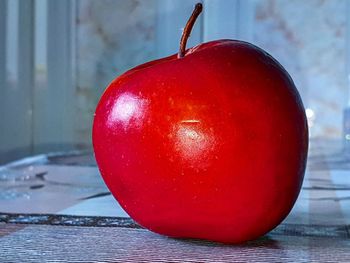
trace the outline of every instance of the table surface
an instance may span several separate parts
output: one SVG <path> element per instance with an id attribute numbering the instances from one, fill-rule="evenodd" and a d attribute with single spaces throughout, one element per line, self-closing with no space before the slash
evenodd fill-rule
<path id="1" fill-rule="evenodd" d="M 101 179 L 93 157 L 90 153 L 75 152 L 40 155 L 13 162 L 0 168 L 0 262 L 153 262 L 240 262 L 244 261 L 265 262 L 350 262 L 350 155 L 344 152 L 340 144 L 336 142 L 313 141 L 311 144 L 307 170 L 301 193 L 290 215 L 275 229 L 262 238 L 237 246 L 231 246 L 196 240 L 183 240 L 167 238 L 150 232 L 135 224 L 112 197 Z"/>

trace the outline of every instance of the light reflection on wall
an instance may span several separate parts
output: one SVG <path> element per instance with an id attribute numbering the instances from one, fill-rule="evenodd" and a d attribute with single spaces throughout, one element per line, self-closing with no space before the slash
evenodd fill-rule
<path id="1" fill-rule="evenodd" d="M 310 128 L 314 126 L 315 116 L 316 118 L 314 111 L 312 109 L 308 108 L 306 108 L 305 111 L 308 123 L 308 124 Z"/>

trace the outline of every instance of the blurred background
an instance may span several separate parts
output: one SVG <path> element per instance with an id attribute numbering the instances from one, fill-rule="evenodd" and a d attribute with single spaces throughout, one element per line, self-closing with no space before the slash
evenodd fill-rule
<path id="1" fill-rule="evenodd" d="M 26 156 L 46 152 L 82 149 L 91 149 L 91 129 L 94 110 L 101 94 L 110 81 L 128 69 L 141 63 L 177 52 L 182 30 L 197 0 L 53 0 L 0 0 L 0 164 Z M 319 0 L 203 0 L 204 12 L 195 25 L 188 47 L 207 41 L 222 38 L 240 39 L 251 42 L 268 51 L 286 68 L 293 78 L 304 102 L 312 141 L 336 141 L 345 145 L 350 139 L 350 126 L 347 120 L 347 107 L 350 103 L 350 47 L 350 1 L 342 0 L 333 1 Z"/>

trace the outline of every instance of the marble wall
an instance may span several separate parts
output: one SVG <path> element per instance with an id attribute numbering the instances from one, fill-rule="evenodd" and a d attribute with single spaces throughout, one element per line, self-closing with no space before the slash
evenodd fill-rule
<path id="1" fill-rule="evenodd" d="M 78 115 L 81 116 L 77 130 L 77 140 L 89 143 L 91 140 L 91 131 L 92 119 L 98 99 L 106 87 L 114 78 L 130 68 L 154 58 L 156 49 L 155 38 L 156 10 L 156 0 L 79 0 L 77 7 L 76 32 L 76 50 Z"/>
<path id="2" fill-rule="evenodd" d="M 346 0 L 329 1 L 315 0 L 251 0 L 250 7 L 254 13 L 252 27 L 252 42 L 265 49 L 280 61 L 283 66 L 290 72 L 301 94 L 307 109 L 312 137 L 333 138 L 339 138 L 342 133 L 342 113 L 348 97 L 348 85 L 346 67 L 346 33 L 347 29 L 346 20 Z M 161 47 L 157 37 L 157 17 L 160 13 L 158 0 L 79 0 L 77 6 L 76 39 L 77 85 L 78 109 L 81 120 L 77 132 L 79 140 L 90 142 L 91 125 L 93 113 L 99 97 L 108 83 L 115 77 L 131 67 L 156 57 Z M 237 0 L 243 3 L 250 0 Z M 226 19 L 236 19 L 231 16 Z"/>
<path id="3" fill-rule="evenodd" d="M 267 50 L 280 61 L 283 66 L 290 72 L 301 94 L 308 113 L 311 137 L 324 137 L 333 138 L 340 137 L 342 133 L 342 113 L 347 102 L 348 92 L 346 48 L 347 43 L 346 36 L 347 31 L 346 18 L 346 0 L 329 1 L 319 0 L 296 0 L 292 1 L 282 0 L 262 0 L 255 3 L 254 32 L 254 43 Z"/>

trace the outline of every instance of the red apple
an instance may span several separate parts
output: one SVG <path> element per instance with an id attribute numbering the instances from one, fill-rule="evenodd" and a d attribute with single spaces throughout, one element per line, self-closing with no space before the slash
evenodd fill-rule
<path id="1" fill-rule="evenodd" d="M 201 6 L 197 5 L 195 11 L 186 27 L 179 54 L 144 64 L 132 69 L 115 79 L 104 92 L 97 106 L 93 126 L 93 144 L 98 167 L 108 187 L 123 208 L 136 222 L 152 231 L 172 237 L 205 239 L 227 243 L 238 243 L 257 238 L 276 227 L 288 214 L 296 200 L 302 184 L 306 163 L 308 144 L 308 128 L 303 104 L 291 77 L 277 61 L 263 50 L 249 43 L 233 40 L 221 40 L 205 43 L 185 51 L 187 37 Z"/>

